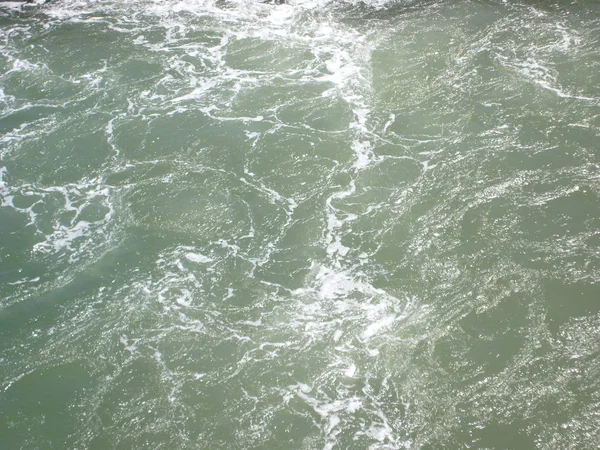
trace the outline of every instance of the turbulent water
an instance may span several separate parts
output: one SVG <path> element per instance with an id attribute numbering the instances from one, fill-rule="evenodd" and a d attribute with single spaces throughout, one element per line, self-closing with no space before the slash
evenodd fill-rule
<path id="1" fill-rule="evenodd" d="M 435 449 L 439 448 L 592 449 L 600 442 L 600 5 L 598 1 L 367 1 L 292 0 L 278 7 L 251 0 L 65 0 L 27 8 L 0 4 L 0 449 Z"/>

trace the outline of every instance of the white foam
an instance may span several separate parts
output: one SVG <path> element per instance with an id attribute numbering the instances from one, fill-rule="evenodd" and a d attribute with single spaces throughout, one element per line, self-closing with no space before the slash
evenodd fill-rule
<path id="1" fill-rule="evenodd" d="M 346 273 L 342 272 L 336 272 L 330 269 L 323 267 L 321 267 L 318 272 L 316 278 L 320 283 L 319 294 L 320 298 L 325 299 L 332 299 L 347 295 L 361 287 Z"/>
<path id="2" fill-rule="evenodd" d="M 128 352 L 133 353 L 137 351 L 137 345 L 129 343 L 129 338 L 126 336 L 122 336 L 118 339 L 124 347 Z"/>
<path id="3" fill-rule="evenodd" d="M 199 253 L 193 253 L 189 252 L 185 254 L 186 259 L 187 259 L 193 262 L 199 263 L 203 263 L 205 264 L 210 263 L 214 261 L 212 258 L 205 256 Z"/>
<path id="4" fill-rule="evenodd" d="M 36 278 L 29 279 L 25 278 L 14 282 L 10 282 L 7 284 L 12 285 L 19 285 L 29 283 L 34 283 L 40 281 L 40 277 L 34 277 Z"/>
<path id="5" fill-rule="evenodd" d="M 360 410 L 363 406 L 363 402 L 361 398 L 354 396 L 338 400 L 330 401 L 320 401 L 299 389 L 298 388 L 297 395 L 313 408 L 315 412 L 325 419 L 329 418 L 329 429 L 333 428 L 332 424 L 339 424 L 339 418 L 336 413 L 342 412 L 352 414 Z"/>
<path id="6" fill-rule="evenodd" d="M 384 329 L 389 327 L 396 319 L 396 315 L 393 314 L 385 316 L 378 320 L 370 324 L 369 325 L 362 334 L 362 339 L 369 339 L 380 332 Z"/>
<path id="7" fill-rule="evenodd" d="M 5 193 L 7 189 L 7 184 L 4 180 L 5 175 L 7 170 L 6 167 L 0 167 L 0 195 L 3 195 L 4 191 Z"/>
<path id="8" fill-rule="evenodd" d="M 351 363 L 344 372 L 344 374 L 346 377 L 353 378 L 355 377 L 357 370 L 357 366 L 353 363 Z"/>
<path id="9" fill-rule="evenodd" d="M 532 57 L 523 60 L 517 61 L 499 55 L 498 57 L 504 66 L 519 73 L 525 78 L 544 89 L 552 92 L 562 98 L 569 98 L 593 102 L 600 102 L 600 98 L 577 95 L 567 92 L 560 87 L 558 79 L 558 72 L 553 68 Z"/>
<path id="10" fill-rule="evenodd" d="M 372 149 L 372 144 L 368 141 L 362 141 L 358 142 L 353 142 L 352 149 L 356 155 L 356 160 L 353 167 L 357 169 L 361 169 L 365 168 L 370 165 L 374 157 Z"/>
<path id="11" fill-rule="evenodd" d="M 34 253 L 53 254 L 64 252 L 69 255 L 69 260 L 73 262 L 79 259 L 80 255 L 98 246 L 107 245 L 109 228 L 113 225 L 114 206 L 111 200 L 111 189 L 103 185 L 101 179 L 96 178 L 76 184 L 69 184 L 65 186 L 53 186 L 40 189 L 29 185 L 23 186 L 30 189 L 42 198 L 37 202 L 44 202 L 53 198 L 60 198 L 64 203 L 62 210 L 55 213 L 56 217 L 53 221 L 52 229 L 49 234 L 44 233 L 44 240 L 35 244 L 33 248 Z M 87 208 L 92 205 L 102 207 L 106 211 L 93 222 L 82 218 Z M 32 224 L 37 226 L 36 214 L 32 206 L 21 211 L 29 213 Z M 72 218 L 65 222 L 61 217 L 66 212 L 72 213 Z"/>

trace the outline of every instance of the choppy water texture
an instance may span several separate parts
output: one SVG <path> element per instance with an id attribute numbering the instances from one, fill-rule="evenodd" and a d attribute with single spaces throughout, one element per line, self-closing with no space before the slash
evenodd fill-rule
<path id="1" fill-rule="evenodd" d="M 600 439 L 600 4 L 596 1 L 471 1 L 357 2 L 294 0 L 278 8 L 250 0 L 66 1 L 20 10 L 5 5 L 0 14 L 0 448 L 10 449 L 273 449 L 596 448 Z"/>

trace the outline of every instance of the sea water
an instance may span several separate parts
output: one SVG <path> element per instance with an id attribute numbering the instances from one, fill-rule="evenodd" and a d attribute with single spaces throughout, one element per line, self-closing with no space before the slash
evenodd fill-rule
<path id="1" fill-rule="evenodd" d="M 600 438 L 600 7 L 599 1 L 498 1 L 492 0 L 368 1 L 292 0 L 278 7 L 255 0 L 61 0 L 31 7 L 0 3 L 0 449 L 311 449 L 596 448 Z"/>

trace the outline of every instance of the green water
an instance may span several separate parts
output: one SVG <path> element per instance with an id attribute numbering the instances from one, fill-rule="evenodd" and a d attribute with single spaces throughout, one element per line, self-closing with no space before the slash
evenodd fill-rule
<path id="1" fill-rule="evenodd" d="M 600 5 L 599 1 L 485 1 L 341 2 L 298 0 L 276 7 L 249 0 L 84 1 L 65 0 L 23 9 L 0 3 L 0 449 L 593 449 L 600 443 Z"/>

